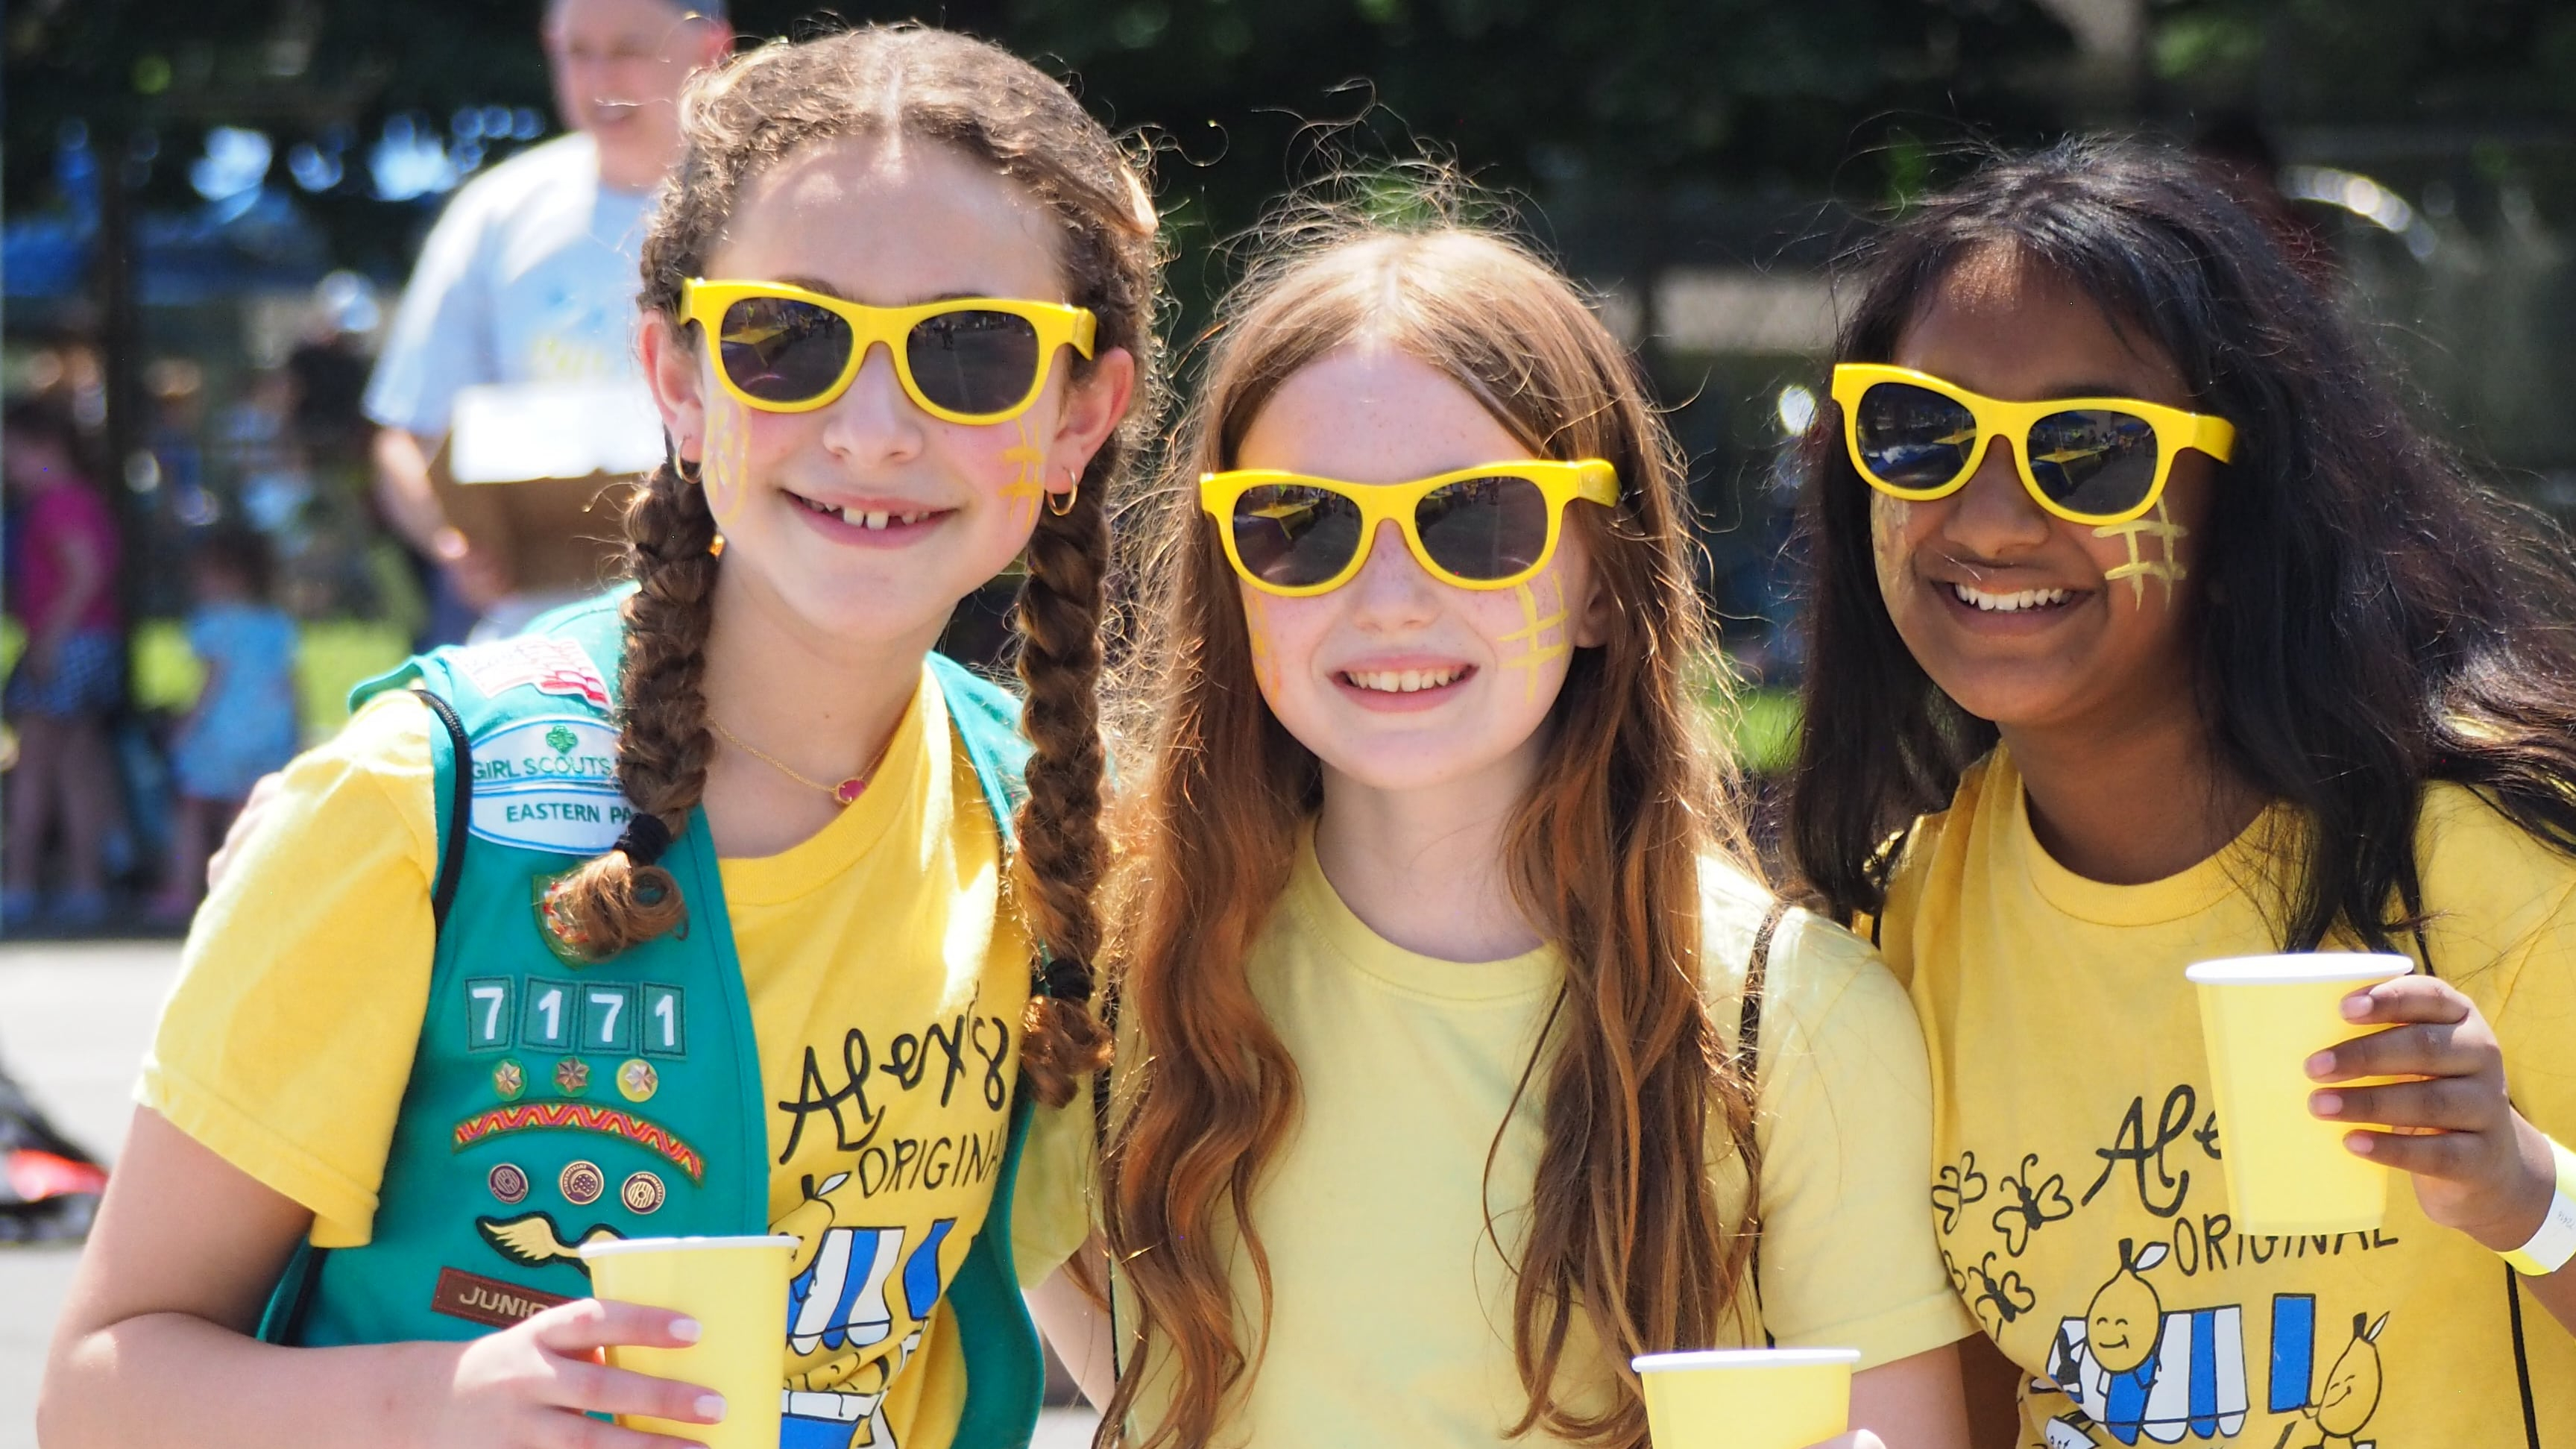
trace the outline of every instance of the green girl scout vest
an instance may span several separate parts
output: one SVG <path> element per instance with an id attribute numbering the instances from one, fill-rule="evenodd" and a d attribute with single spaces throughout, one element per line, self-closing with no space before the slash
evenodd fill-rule
<path id="1" fill-rule="evenodd" d="M 679 881 L 690 913 L 683 929 L 595 965 L 556 951 L 535 912 L 539 883 L 606 850 L 632 813 L 614 782 L 613 694 L 622 644 L 620 593 L 551 614 L 518 639 L 430 653 L 356 689 L 352 703 L 401 687 L 418 692 L 444 727 L 430 732 L 441 803 L 436 949 L 426 1018 L 392 1140 L 370 1243 L 356 1249 L 298 1249 L 264 1314 L 260 1335 L 271 1342 L 322 1345 L 473 1338 L 590 1292 L 575 1249 L 596 1237 L 760 1234 L 768 1231 L 768 1155 L 754 1031 L 702 810 L 659 861 Z M 970 1382 L 957 1449 L 1026 1445 L 1034 1426 L 1044 1374 L 1010 1255 L 1010 1203 L 1031 1103 L 1019 1093 L 985 1225 L 947 1289 Z M 1028 746 L 1012 696 L 934 653 L 933 674 L 1006 844 Z M 790 1419 L 782 1444 L 843 1449 L 853 1427 Z"/>

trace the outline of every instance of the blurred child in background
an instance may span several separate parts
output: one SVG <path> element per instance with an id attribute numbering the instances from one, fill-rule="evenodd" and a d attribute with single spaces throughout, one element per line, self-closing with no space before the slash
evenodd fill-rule
<path id="1" fill-rule="evenodd" d="M 117 785 L 103 720 L 121 697 L 123 657 L 115 592 L 119 543 L 108 505 L 78 470 L 75 434 L 67 417 L 43 404 L 25 403 L 7 409 L 0 449 L 12 514 L 7 576 L 8 612 L 25 632 L 25 650 L 5 685 L 5 707 L 22 753 L 11 773 L 7 820 L 5 892 L 0 892 L 0 919 L 11 932 L 39 924 L 78 930 L 98 926 L 107 916 L 101 851 L 118 807 Z M 49 902 L 41 895 L 45 861 L 61 861 L 56 893 Z M 49 856 L 45 846 L 58 823 L 62 832 L 59 854 Z"/>
<path id="2" fill-rule="evenodd" d="M 193 602 L 186 626 L 189 646 L 206 671 L 196 704 L 173 736 L 171 756 L 179 796 L 167 877 L 149 912 L 157 923 L 183 924 L 204 892 L 207 855 L 259 777 L 285 766 L 299 743 L 293 670 L 298 638 L 293 620 L 269 600 L 270 560 L 265 541 L 249 530 L 226 527 L 207 532 L 192 550 L 189 573 Z"/>

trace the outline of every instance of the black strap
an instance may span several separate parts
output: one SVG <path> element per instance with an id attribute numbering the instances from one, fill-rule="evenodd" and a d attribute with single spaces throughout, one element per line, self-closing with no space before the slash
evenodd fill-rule
<path id="1" fill-rule="evenodd" d="M 2525 1434 L 2526 1449 L 2542 1449 L 2537 1421 L 2536 1400 L 2531 1375 L 2516 1271 L 2508 1265 L 2504 1269 L 2506 1306 Z M 2424 913 L 2412 898 L 2413 892 L 2409 889 L 2407 904 L 2411 918 L 2410 929 L 2417 947 L 2420 973 L 2439 980 L 2423 923 Z"/>
<path id="2" fill-rule="evenodd" d="M 1115 1070 L 1114 1054 L 1112 1064 L 1092 1074 L 1091 1095 L 1095 1132 L 1095 1161 L 1098 1179 L 1105 1187 L 1108 1177 L 1106 1160 L 1112 1109 L 1112 1074 Z M 1115 1251 L 1104 1246 L 1102 1290 L 1109 1327 L 1113 1388 L 1123 1380 L 1123 1356 L 1115 1297 Z M 1106 982 L 1100 994 L 1100 1011 L 1103 1025 L 1114 1043 L 1117 1035 L 1120 1000 L 1116 981 Z"/>
<path id="3" fill-rule="evenodd" d="M 417 686 L 411 691 L 426 705 L 447 731 L 452 748 L 451 795 L 448 816 L 442 836 L 442 855 L 432 897 L 434 927 L 442 928 L 461 878 L 470 819 L 472 787 L 471 746 L 455 708 L 441 696 Z"/>
<path id="4" fill-rule="evenodd" d="M 1769 907 L 1755 934 L 1746 970 L 1741 1000 L 1736 1056 L 1740 1076 L 1758 1103 L 1760 1044 L 1760 1022 L 1769 957 L 1776 932 L 1791 906 L 1784 900 L 1775 900 Z M 1777 1347 L 1763 1309 L 1758 1242 L 1756 1250 L 1749 1262 L 1751 1287 L 1766 1346 Z M 1758 1161 L 1753 1179 L 1758 1203 Z M 1758 1236 L 1758 1219 L 1753 1225 Z"/>

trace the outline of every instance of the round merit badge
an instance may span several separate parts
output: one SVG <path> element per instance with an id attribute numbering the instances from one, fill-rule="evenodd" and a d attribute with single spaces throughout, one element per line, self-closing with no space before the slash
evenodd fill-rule
<path id="1" fill-rule="evenodd" d="M 597 1165 L 586 1160 L 577 1160 L 564 1167 L 558 1179 L 559 1190 L 566 1201 L 575 1206 L 587 1206 L 597 1201 L 605 1189 L 604 1173 Z"/>
<path id="2" fill-rule="evenodd" d="M 530 1189 L 530 1183 L 524 1170 L 512 1163 L 502 1163 L 492 1168 L 487 1177 L 487 1184 L 493 1196 L 504 1205 L 516 1205 L 526 1198 Z"/>
<path id="3" fill-rule="evenodd" d="M 629 1058 L 617 1069 L 616 1082 L 620 1092 L 628 1101 L 640 1103 L 650 1099 L 658 1088 L 658 1072 L 652 1064 L 640 1058 Z"/>
<path id="4" fill-rule="evenodd" d="M 666 1200 L 667 1194 L 665 1184 L 656 1174 L 648 1171 L 638 1171 L 627 1178 L 621 1188 L 621 1201 L 630 1211 L 638 1215 L 648 1215 L 658 1210 Z"/>
<path id="5" fill-rule="evenodd" d="M 493 1085 L 498 1095 L 504 1100 L 517 1100 L 524 1091 L 526 1083 L 525 1071 L 521 1063 L 513 1059 L 505 1059 L 496 1065 L 493 1071 Z"/>
<path id="6" fill-rule="evenodd" d="M 590 1069 L 587 1063 L 576 1057 L 567 1057 L 559 1062 L 554 1073 L 554 1079 L 559 1089 L 567 1096 L 581 1096 L 589 1085 Z"/>

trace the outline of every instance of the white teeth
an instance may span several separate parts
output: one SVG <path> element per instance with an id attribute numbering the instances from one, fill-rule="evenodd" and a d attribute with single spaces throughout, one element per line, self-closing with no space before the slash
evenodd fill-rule
<path id="1" fill-rule="evenodd" d="M 2052 606 L 2065 602 L 2069 595 L 2067 590 L 2058 588 L 2032 589 L 2008 593 L 1988 593 L 1965 584 L 1953 583 L 1951 587 L 1955 596 L 1962 602 L 1986 612 L 2010 612 Z"/>
<path id="2" fill-rule="evenodd" d="M 1375 692 L 1406 693 L 1443 687 L 1454 682 L 1465 672 L 1463 666 L 1451 666 L 1446 668 L 1347 672 L 1345 677 L 1357 687 Z"/>
<path id="3" fill-rule="evenodd" d="M 861 511 L 844 508 L 839 514 L 847 525 L 864 529 L 882 531 L 892 524 L 913 525 L 928 517 L 928 512 L 894 513 L 883 511 Z"/>

